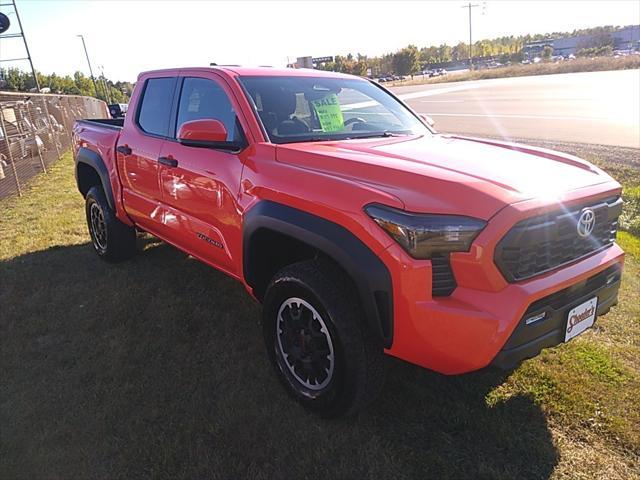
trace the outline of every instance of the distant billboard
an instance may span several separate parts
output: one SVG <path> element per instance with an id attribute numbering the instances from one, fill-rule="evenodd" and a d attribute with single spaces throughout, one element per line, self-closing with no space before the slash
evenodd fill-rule
<path id="1" fill-rule="evenodd" d="M 313 64 L 317 64 L 321 63 L 332 62 L 334 58 L 332 57 L 334 56 L 326 56 L 324 57 L 316 57 L 312 58 L 312 60 Z"/>

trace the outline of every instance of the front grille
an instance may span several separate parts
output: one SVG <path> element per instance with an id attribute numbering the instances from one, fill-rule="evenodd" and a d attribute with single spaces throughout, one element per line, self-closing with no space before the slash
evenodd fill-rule
<path id="1" fill-rule="evenodd" d="M 584 296 L 617 282 L 621 279 L 621 269 L 620 265 L 616 264 L 609 267 L 603 271 L 583 281 L 547 296 L 540 299 L 530 304 L 523 318 L 528 317 L 532 314 L 541 311 L 552 309 L 558 310 L 568 305 L 572 305 L 577 300 Z"/>
<path id="2" fill-rule="evenodd" d="M 572 207 L 523 220 L 515 225 L 503 238 L 496 248 L 494 260 L 507 281 L 514 282 L 533 277 L 592 254 L 611 245 L 615 240 L 619 217 L 622 207 L 621 197 L 614 197 L 608 199 Z M 579 236 L 577 230 L 578 219 L 585 208 L 591 209 L 595 215 L 595 224 L 591 235 L 584 237 Z"/>
<path id="3" fill-rule="evenodd" d="M 457 285 L 451 268 L 449 256 L 439 255 L 431 257 L 432 271 L 432 296 L 449 296 L 455 289 Z"/>
<path id="4" fill-rule="evenodd" d="M 492 363 L 504 369 L 512 369 L 520 361 L 538 354 L 542 349 L 554 346 L 564 341 L 568 314 L 572 309 L 593 297 L 597 297 L 597 316 L 605 314 L 609 308 L 617 303 L 618 292 L 621 278 L 621 264 L 615 264 L 589 278 L 537 300 L 530 304 L 527 310 L 505 344 Z M 532 322 L 528 324 L 529 319 L 537 319 Z"/>

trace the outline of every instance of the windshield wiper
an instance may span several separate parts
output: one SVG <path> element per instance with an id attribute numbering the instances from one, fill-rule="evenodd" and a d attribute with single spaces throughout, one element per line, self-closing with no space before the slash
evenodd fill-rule
<path id="1" fill-rule="evenodd" d="M 395 137 L 402 137 L 410 135 L 410 133 L 406 133 L 387 131 L 377 132 L 368 134 L 358 135 L 353 136 L 353 135 L 334 137 L 329 137 L 317 136 L 298 139 L 293 139 L 282 142 L 283 144 L 292 143 L 323 142 L 327 142 L 356 139 L 376 138 Z"/>
<path id="2" fill-rule="evenodd" d="M 333 137 L 313 137 L 309 138 L 306 138 L 301 140 L 297 140 L 292 143 L 298 143 L 298 142 L 302 143 L 307 142 L 318 142 L 331 141 L 335 141 L 340 140 L 340 139 Z M 289 143 L 291 142 L 286 142 Z"/>
<path id="3" fill-rule="evenodd" d="M 358 139 L 375 138 L 398 137 L 403 137 L 411 134 L 406 133 L 387 131 L 382 132 L 377 132 L 369 134 L 360 135 L 352 136 L 347 137 L 346 139 Z"/>

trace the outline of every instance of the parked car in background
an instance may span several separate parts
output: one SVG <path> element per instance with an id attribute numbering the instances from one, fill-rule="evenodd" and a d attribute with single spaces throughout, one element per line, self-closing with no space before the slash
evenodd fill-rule
<path id="1" fill-rule="evenodd" d="M 109 104 L 108 106 L 109 112 L 112 118 L 123 118 L 126 114 L 128 108 L 128 104 L 124 103 L 118 103 L 114 104 Z"/>
<path id="2" fill-rule="evenodd" d="M 442 68 L 438 69 L 428 69 L 423 71 L 422 73 L 424 76 L 431 77 L 436 77 L 447 74 L 446 70 Z"/>

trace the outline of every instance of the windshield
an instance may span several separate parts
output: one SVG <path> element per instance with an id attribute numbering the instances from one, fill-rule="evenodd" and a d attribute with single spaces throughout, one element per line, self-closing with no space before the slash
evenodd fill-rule
<path id="1" fill-rule="evenodd" d="M 240 77 L 241 82 L 251 98 L 255 109 L 273 143 L 284 143 L 407 135 L 427 134 L 429 131 L 420 120 L 404 106 L 380 88 L 365 80 L 344 78 L 278 77 Z"/>

